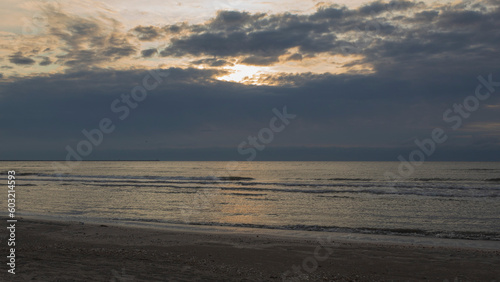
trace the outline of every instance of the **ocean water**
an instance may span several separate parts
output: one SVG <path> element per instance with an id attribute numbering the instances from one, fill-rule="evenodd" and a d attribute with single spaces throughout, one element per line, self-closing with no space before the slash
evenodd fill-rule
<path id="1" fill-rule="evenodd" d="M 6 170 L 16 170 L 16 203 L 18 216 L 43 216 L 62 219 L 125 222 L 146 222 L 158 224 L 181 224 L 249 227 L 256 228 L 398 235 L 500 241 L 500 163 L 454 162 L 426 162 L 405 178 L 395 182 L 388 181 L 385 176 L 386 172 L 398 173 L 398 162 L 165 162 L 158 161 L 146 162 L 80 162 L 64 172 L 55 170 L 51 162 L 33 162 L 0 162 L 0 170 L 6 180 Z M 6 197 L 1 197 L 0 204 L 7 207 Z"/>

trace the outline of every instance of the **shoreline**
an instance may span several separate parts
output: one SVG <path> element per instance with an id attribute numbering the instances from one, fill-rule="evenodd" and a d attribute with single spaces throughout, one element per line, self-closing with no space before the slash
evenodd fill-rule
<path id="1" fill-rule="evenodd" d="M 338 231 L 325 231 L 294 229 L 271 228 L 261 227 L 208 224 L 199 224 L 177 223 L 135 220 L 92 218 L 83 218 L 68 216 L 53 216 L 40 214 L 34 215 L 35 214 L 26 215 L 20 214 L 19 217 L 26 221 L 79 223 L 99 225 L 103 224 L 116 227 L 135 228 L 140 228 L 164 231 L 171 231 L 198 232 L 205 233 L 250 234 L 274 236 L 282 238 L 314 240 L 318 237 L 332 237 L 337 241 L 344 242 L 373 243 L 393 245 L 416 245 L 430 247 L 452 247 L 493 250 L 500 250 L 500 240 L 465 239 L 461 238 L 438 237 L 432 236 L 420 236 L 413 234 L 388 234 Z M 0 216 L 0 220 L 6 221 L 8 218 Z"/>
<path id="2" fill-rule="evenodd" d="M 283 281 L 284 275 L 291 282 L 295 278 L 312 281 L 375 281 L 402 280 L 461 281 L 491 281 L 500 279 L 500 249 L 474 246 L 461 246 L 460 242 L 449 246 L 399 242 L 386 241 L 355 237 L 347 238 L 328 232 L 286 232 L 282 230 L 250 230 L 243 228 L 210 227 L 198 228 L 178 226 L 132 226 L 120 224 L 83 223 L 72 221 L 56 221 L 20 217 L 17 226 L 16 275 L 9 274 L 5 268 L 0 277 L 4 281 L 47 281 L 60 280 L 83 281 L 88 280 L 105 281 Z M 6 240 L 2 239 L 2 251 L 8 256 Z M 455 239 L 441 239 L 449 242 Z"/>

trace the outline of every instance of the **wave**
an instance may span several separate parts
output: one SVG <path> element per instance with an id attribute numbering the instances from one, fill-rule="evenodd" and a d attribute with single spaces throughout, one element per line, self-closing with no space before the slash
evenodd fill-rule
<path id="1" fill-rule="evenodd" d="M 288 187 L 329 188 L 342 187 L 371 188 L 378 187 L 382 188 L 393 187 L 398 189 L 415 188 L 450 189 L 466 189 L 487 190 L 494 189 L 497 187 L 484 187 L 484 184 L 478 185 L 478 183 L 493 183 L 500 182 L 500 178 L 492 178 L 480 180 L 455 179 L 451 178 L 415 178 L 404 181 L 393 183 L 382 180 L 375 180 L 367 178 L 331 178 L 327 180 L 332 183 L 296 182 L 268 182 L 256 181 L 255 178 L 243 176 L 228 176 L 224 177 L 206 176 L 159 176 L 155 175 L 143 176 L 117 175 L 85 175 L 30 173 L 31 172 L 18 175 L 33 176 L 39 176 L 37 177 L 23 178 L 23 180 L 32 181 L 59 181 L 59 183 L 70 182 L 93 183 L 111 183 L 115 184 L 122 183 L 125 185 L 136 184 L 146 185 L 153 184 L 194 184 L 211 185 L 219 183 L 222 185 L 229 183 L 245 186 L 265 186 Z"/>
<path id="2" fill-rule="evenodd" d="M 198 176 L 194 177 L 194 176 L 190 177 L 182 176 L 141 176 L 119 175 L 82 175 L 60 174 L 42 174 L 43 173 L 36 175 L 44 177 L 68 178 L 79 178 L 102 179 L 125 179 L 129 180 L 132 179 L 142 180 L 140 179 L 149 180 L 199 180 L 216 181 L 218 178 L 214 176 L 201 176 L 203 177 Z"/>
<path id="3" fill-rule="evenodd" d="M 500 233 L 494 232 L 453 231 L 432 231 L 420 229 L 406 228 L 382 228 L 362 227 L 356 228 L 336 226 L 308 225 L 272 225 L 260 224 L 238 223 L 206 222 L 188 222 L 176 220 L 169 221 L 154 219 L 120 218 L 114 218 L 110 220 L 118 221 L 141 222 L 147 222 L 165 224 L 184 224 L 198 226 L 212 226 L 253 228 L 266 229 L 294 230 L 303 231 L 335 232 L 342 233 L 374 234 L 385 235 L 406 236 L 444 238 L 451 239 L 478 240 L 500 241 Z"/>
<path id="4" fill-rule="evenodd" d="M 156 188 L 160 190 L 163 188 L 176 189 L 220 189 L 234 191 L 252 191 L 286 193 L 300 193 L 333 194 L 341 193 L 356 194 L 360 193 L 378 195 L 412 195 L 432 197 L 441 197 L 460 198 L 469 197 L 473 198 L 500 197 L 500 186 L 496 185 L 478 186 L 473 183 L 468 185 L 460 184 L 450 185 L 450 183 L 440 184 L 428 182 L 415 183 L 411 182 L 398 183 L 392 187 L 384 182 L 369 182 L 353 184 L 342 183 L 338 184 L 289 183 L 281 182 L 250 182 L 230 181 L 227 183 L 210 181 L 190 180 L 171 180 L 175 177 L 170 177 L 170 180 L 118 179 L 103 179 L 97 178 L 83 179 L 67 178 L 59 179 L 61 182 L 57 185 L 69 185 L 66 183 L 76 183 L 87 186 L 112 187 Z M 34 181 L 56 181 L 53 179 L 45 178 L 37 179 L 28 179 Z M 232 183 L 232 187 L 228 187 L 228 183 Z"/>
<path id="5" fill-rule="evenodd" d="M 404 187 L 372 186 L 368 185 L 364 186 L 343 186 L 323 187 L 323 189 L 289 189 L 252 186 L 254 187 L 242 186 L 244 187 L 237 186 L 229 187 L 225 186 L 221 187 L 214 185 L 196 185 L 198 186 L 174 185 L 175 184 L 207 184 L 196 182 L 170 182 L 166 183 L 162 182 L 128 182 L 114 181 L 106 182 L 78 181 L 83 185 L 89 186 L 110 187 L 126 187 L 145 188 L 149 187 L 160 188 L 191 189 L 217 189 L 235 191 L 252 191 L 302 193 L 362 193 L 385 194 L 404 194 L 427 195 L 449 195 L 454 198 L 458 192 L 467 193 L 480 193 L 476 191 L 492 192 L 500 194 L 500 187 L 457 187 L 453 186 L 437 187 L 416 187 L 410 186 Z M 361 188 L 357 190 L 344 188 Z M 342 188 L 340 189 L 324 189 L 326 188 Z M 365 188 L 380 188 L 378 189 L 363 189 Z M 449 191 L 449 194 L 442 191 Z M 425 189 L 426 191 L 421 191 Z"/>
<path id="6" fill-rule="evenodd" d="M 493 178 L 489 179 L 484 180 L 486 181 L 493 182 L 500 182 L 500 178 Z"/>
<path id="7" fill-rule="evenodd" d="M 107 175 L 87 175 L 57 174 L 35 173 L 20 173 L 15 175 L 47 177 L 60 178 L 68 179 L 66 178 L 77 178 L 100 179 L 111 179 L 144 180 L 187 180 L 187 181 L 191 180 L 210 181 L 214 182 L 219 181 L 250 181 L 255 179 L 251 177 L 229 176 L 225 177 L 209 176 L 156 176 L 141 176 Z"/>
<path id="8" fill-rule="evenodd" d="M 372 179 L 366 178 L 330 178 L 327 180 L 336 181 L 372 181 Z M 316 180 L 320 180 L 322 179 L 318 179 Z"/>
<path id="9" fill-rule="evenodd" d="M 329 189 L 312 189 L 308 190 L 304 189 L 286 189 L 262 187 L 225 187 L 203 186 L 188 186 L 170 185 L 134 184 L 122 185 L 124 184 L 102 183 L 82 183 L 84 185 L 89 186 L 114 187 L 154 188 L 184 189 L 188 191 L 192 189 L 196 190 L 211 189 L 229 191 L 233 191 L 237 194 L 242 195 L 241 191 L 263 192 L 290 193 L 323 194 L 337 194 L 341 193 L 354 194 L 392 195 L 412 195 L 434 197 L 462 198 L 466 197 L 479 198 L 491 198 L 500 197 L 500 190 L 496 190 L 480 189 L 481 188 L 467 190 L 463 189 L 461 190 L 462 194 L 457 193 L 457 191 L 449 188 L 448 191 L 432 190 L 426 190 L 428 191 L 406 189 L 404 190 L 394 188 L 376 189 L 360 189 L 356 190 L 350 189 L 339 189 L 335 190 Z M 477 192 L 474 190 L 482 190 L 487 191 L 482 193 Z M 160 191 L 163 193 L 180 193 L 176 192 Z"/>
<path id="10" fill-rule="evenodd" d="M 276 226 L 252 224 L 240 224 L 216 223 L 210 222 L 212 223 L 190 223 L 190 225 L 203 225 L 222 226 L 241 227 L 256 228 L 275 229 L 292 230 L 309 231 L 336 232 L 349 233 L 372 234 L 385 235 L 408 236 L 427 237 L 472 240 L 483 240 L 500 241 L 500 233 L 488 232 L 451 231 L 430 231 L 418 229 L 390 228 L 382 229 L 384 228 L 353 228 L 333 226 L 305 225 L 286 225 Z"/>
<path id="11" fill-rule="evenodd" d="M 224 194 L 239 196 L 265 196 L 268 194 L 260 193 L 226 193 Z"/>
<path id="12" fill-rule="evenodd" d="M 349 198 L 354 199 L 354 197 L 344 196 L 328 195 L 319 195 L 316 197 L 327 198 Z"/>
<path id="13" fill-rule="evenodd" d="M 218 177 L 217 179 L 225 181 L 246 181 L 255 180 L 254 178 L 248 177 L 239 177 L 231 176 L 229 177 Z"/>
<path id="14" fill-rule="evenodd" d="M 257 187 L 249 188 L 233 187 L 235 188 L 227 187 L 222 187 L 221 190 L 234 191 L 239 191 L 243 190 L 248 191 L 258 191 L 281 192 L 295 193 L 318 194 L 339 194 L 339 193 L 356 194 L 389 195 L 411 195 L 433 197 L 465 198 L 471 197 L 472 198 L 493 198 L 500 197 L 500 193 L 493 189 L 494 193 L 479 193 L 472 191 L 464 191 L 469 193 L 457 194 L 456 191 L 445 192 L 439 191 L 404 190 L 392 189 L 380 189 L 376 190 L 372 189 L 368 189 L 350 190 L 346 189 L 338 190 L 324 189 L 320 190 L 288 189 L 259 188 Z"/>
<path id="15" fill-rule="evenodd" d="M 410 180 L 416 181 L 427 182 L 437 181 L 435 182 L 452 181 L 467 181 L 467 179 L 462 179 L 444 178 L 414 178 Z"/>
<path id="16" fill-rule="evenodd" d="M 15 176 L 32 176 L 36 175 L 34 176 L 41 174 L 39 173 L 34 173 L 28 172 L 30 173 L 17 172 L 17 170 Z M 0 172 L 0 175 L 8 175 L 8 171 L 2 171 L 4 172 Z"/>
<path id="17" fill-rule="evenodd" d="M 476 182 L 464 183 L 452 183 L 454 184 L 446 183 L 447 184 L 427 182 L 423 181 L 425 183 L 411 182 L 401 182 L 393 184 L 383 181 L 378 182 L 362 183 L 350 184 L 352 183 L 331 183 L 327 184 L 317 183 L 298 183 L 276 182 L 262 182 L 240 183 L 236 183 L 242 186 L 272 186 L 295 187 L 308 187 L 315 188 L 322 187 L 320 188 L 337 187 L 349 187 L 372 188 L 376 187 L 381 188 L 385 188 L 392 187 L 398 189 L 428 188 L 433 189 L 464 189 L 485 190 L 500 189 L 500 187 L 495 186 L 493 187 L 489 186 L 485 187 L 478 187 Z"/>

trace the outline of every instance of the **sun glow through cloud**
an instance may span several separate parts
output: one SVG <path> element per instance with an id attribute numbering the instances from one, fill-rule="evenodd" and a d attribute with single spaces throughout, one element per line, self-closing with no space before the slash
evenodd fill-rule
<path id="1" fill-rule="evenodd" d="M 268 74 L 272 72 L 269 67 L 259 66 L 254 66 L 237 64 L 230 67 L 225 67 L 224 69 L 231 73 L 226 75 L 216 78 L 223 81 L 243 83 L 244 84 L 259 84 L 258 81 L 260 75 L 264 74 Z"/>
<path id="2" fill-rule="evenodd" d="M 152 94 L 139 108 L 140 116 L 123 128 L 93 154 L 92 159 L 147 155 L 156 160 L 156 154 L 176 159 L 190 159 L 203 150 L 204 159 L 235 157 L 242 139 L 266 125 L 267 109 L 286 107 L 298 117 L 293 129 L 285 131 L 282 138 L 276 139 L 263 159 L 291 159 L 290 153 L 297 152 L 297 159 L 336 159 L 372 159 L 395 160 L 388 153 L 403 151 L 413 144 L 412 136 L 426 137 L 435 127 L 448 124 L 443 119 L 443 110 L 450 107 L 449 124 L 454 127 L 458 118 L 464 119 L 460 129 L 449 131 L 449 148 L 439 155 L 458 159 L 458 151 L 474 158 L 492 159 L 493 152 L 500 157 L 500 97 L 494 95 L 479 104 L 473 120 L 465 120 L 452 106 L 459 102 L 472 109 L 474 101 L 464 99 L 474 94 L 481 75 L 489 86 L 482 84 L 481 94 L 486 95 L 500 78 L 498 73 L 500 37 L 496 36 L 500 22 L 500 0 L 313 0 L 307 1 L 285 0 L 144 1 L 116 0 L 3 0 L 0 16 L 0 111 L 2 132 L 15 131 L 0 138 L 0 158 L 25 159 L 63 159 L 66 144 L 77 145 L 83 128 L 90 132 L 100 118 L 126 116 L 121 107 L 133 109 L 120 95 L 142 87 Z M 110 101 L 119 103 L 110 111 Z M 155 72 L 169 76 L 154 77 Z"/>

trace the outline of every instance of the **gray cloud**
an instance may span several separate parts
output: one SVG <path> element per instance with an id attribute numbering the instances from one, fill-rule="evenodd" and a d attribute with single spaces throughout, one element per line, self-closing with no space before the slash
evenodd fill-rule
<path id="1" fill-rule="evenodd" d="M 295 53 L 291 55 L 286 58 L 287 61 L 300 61 L 304 58 L 303 57 L 302 55 L 298 53 Z"/>
<path id="2" fill-rule="evenodd" d="M 137 35 L 137 36 L 140 40 L 145 41 L 150 41 L 156 39 L 157 39 L 162 36 L 162 29 L 154 26 L 138 26 L 131 30 Z"/>
<path id="3" fill-rule="evenodd" d="M 171 45 L 160 52 L 161 56 L 181 56 L 186 54 L 199 55 L 226 56 L 232 56 L 246 54 L 256 55 L 269 57 L 272 56 L 276 57 L 285 53 L 288 48 L 298 46 L 303 42 L 308 41 L 310 34 L 311 30 L 319 30 L 327 28 L 322 24 L 309 23 L 300 21 L 300 17 L 295 15 L 267 16 L 260 14 L 251 16 L 246 13 L 235 12 L 227 13 L 219 13 L 217 17 L 205 25 L 197 25 L 189 27 L 193 32 L 187 36 L 176 37 L 171 40 Z M 326 35 L 319 38 L 318 42 L 326 37 L 331 40 L 334 36 L 332 35 Z M 304 43 L 305 48 L 310 47 L 314 44 Z M 333 44 L 330 42 L 326 48 L 330 48 Z M 229 20 L 227 15 L 231 15 Z"/>
<path id="4" fill-rule="evenodd" d="M 214 159 L 234 157 L 238 144 L 269 124 L 273 109 L 285 106 L 297 117 L 262 155 L 264 159 L 394 160 L 403 151 L 412 149 L 411 140 L 427 138 L 435 127 L 445 128 L 450 138 L 435 155 L 438 160 L 498 160 L 500 149 L 497 132 L 487 127 L 482 131 L 450 130 L 450 125 L 443 121 L 443 112 L 473 94 L 478 84 L 477 76 L 493 74 L 493 81 L 500 81 L 498 48 L 500 41 L 500 11 L 498 6 L 485 6 L 485 2 L 474 2 L 469 5 L 451 4 L 436 8 L 423 3 L 397 2 L 375 2 L 357 9 L 337 6 L 324 7 L 309 15 L 285 14 L 256 14 L 232 11 L 219 12 L 214 19 L 202 24 L 190 25 L 186 23 L 155 28 L 158 33 L 168 33 L 172 38 L 160 56 L 201 56 L 191 59 L 191 64 L 215 67 L 230 65 L 238 60 L 248 64 L 273 65 L 283 54 L 287 60 L 304 60 L 322 53 L 342 55 L 342 47 L 350 46 L 359 59 L 344 66 L 371 65 L 372 73 L 306 74 L 277 73 L 259 78 L 262 85 L 245 85 L 217 80 L 225 71 L 213 69 L 170 68 L 170 76 L 147 96 L 125 121 L 120 121 L 110 108 L 110 103 L 135 87 L 148 74 L 148 70 L 117 70 L 96 68 L 95 64 L 134 55 L 138 49 L 133 43 L 137 39 L 129 33 L 120 32 L 119 23 L 108 19 L 81 19 L 63 14 L 53 14 L 50 34 L 64 43 L 62 49 L 67 54 L 50 56 L 55 63 L 72 67 L 67 72 L 38 77 L 17 78 L 0 84 L 0 98 L 10 102 L 0 104 L 0 131 L 12 134 L 0 136 L 0 157 L 42 156 L 46 158 L 65 158 L 65 145 L 73 145 L 83 137 L 80 130 L 95 128 L 102 117 L 109 117 L 117 126 L 116 131 L 105 139 L 92 158 L 143 156 L 145 152 L 154 158 Z M 473 122 L 479 124 L 497 123 L 500 107 L 485 107 L 500 104 L 500 96 L 493 95 L 474 113 Z M 140 51 L 143 57 L 153 56 L 157 51 L 153 48 Z M 30 59 L 25 51 L 9 57 Z M 292 55 L 290 48 L 298 48 Z"/>
<path id="5" fill-rule="evenodd" d="M 242 64 L 253 65 L 257 65 L 262 66 L 271 65 L 277 62 L 278 61 L 278 57 L 274 56 L 269 56 L 271 57 L 265 56 L 250 56 L 248 57 L 247 57 L 241 61 Z"/>
<path id="6" fill-rule="evenodd" d="M 361 7 L 357 9 L 357 15 L 366 16 L 379 14 L 385 12 L 390 12 L 407 10 L 417 5 L 417 1 L 394 0 L 389 2 L 377 1 L 372 2 Z"/>
<path id="7" fill-rule="evenodd" d="M 232 63 L 222 59 L 212 58 L 208 58 L 204 59 L 196 60 L 190 63 L 197 65 L 207 65 L 213 67 L 217 67 L 229 65 L 229 66 L 233 65 Z"/>
<path id="8" fill-rule="evenodd" d="M 22 56 L 24 55 L 20 52 L 18 52 L 10 56 L 9 57 L 9 61 L 14 64 L 19 65 L 33 65 L 35 62 L 36 61 L 28 57 Z"/>
<path id="9" fill-rule="evenodd" d="M 192 55 L 196 56 L 245 57 L 244 62 L 249 64 L 268 65 L 278 62 L 278 57 L 287 53 L 290 48 L 298 48 L 302 55 L 314 56 L 321 53 L 338 54 L 359 54 L 366 57 L 357 63 L 373 65 L 377 69 L 382 70 L 403 63 L 438 62 L 444 57 L 461 58 L 464 62 L 463 66 L 468 67 L 470 63 L 464 61 L 469 60 L 491 61 L 491 51 L 496 49 L 500 41 L 500 37 L 495 31 L 499 29 L 499 8 L 478 2 L 473 5 L 451 4 L 437 8 L 413 1 L 396 1 L 386 2 L 376 1 L 356 9 L 339 6 L 323 7 L 311 15 L 278 14 L 253 14 L 233 11 L 219 12 L 215 18 L 203 24 L 184 26 L 185 33 L 171 38 L 169 46 L 159 52 L 161 56 L 177 56 Z M 300 58 L 296 56 L 289 59 Z"/>
<path id="10" fill-rule="evenodd" d="M 97 64 L 135 55 L 138 48 L 131 41 L 129 35 L 121 30 L 121 23 L 115 20 L 103 16 L 96 18 L 86 18 L 64 13 L 52 6 L 46 6 L 44 11 L 49 21 L 49 25 L 48 34 L 53 37 L 59 39 L 60 43 L 52 47 L 45 48 L 48 50 L 55 48 L 65 52 L 61 55 L 57 55 L 57 60 L 54 62 L 61 65 L 71 66 L 72 68 L 85 69 L 90 68 Z"/>
<path id="11" fill-rule="evenodd" d="M 163 30 L 167 33 L 175 34 L 180 32 L 185 29 L 188 25 L 185 23 L 179 23 L 181 24 L 169 25 L 165 26 L 164 25 Z"/>
<path id="12" fill-rule="evenodd" d="M 8 138 L 0 137 L 2 148 L 16 148 L 19 156 L 34 150 L 48 152 L 55 158 L 64 158 L 66 145 L 72 145 L 83 137 L 81 130 L 95 128 L 101 118 L 110 117 L 117 126 L 117 131 L 108 136 L 94 157 L 103 158 L 118 149 L 127 152 L 137 150 L 148 151 L 152 154 L 165 154 L 180 147 L 204 153 L 199 158 L 213 156 L 215 148 L 229 148 L 223 152 L 236 151 L 238 144 L 268 124 L 274 108 L 287 107 L 290 113 L 297 114 L 298 118 L 273 142 L 271 159 L 283 159 L 286 148 L 295 148 L 296 153 L 288 156 L 292 159 L 307 159 L 307 152 L 319 156 L 327 152 L 338 152 L 331 157 L 341 156 L 352 159 L 366 159 L 362 152 L 384 159 L 393 159 L 404 148 L 409 146 L 405 140 L 417 138 L 427 138 L 434 127 L 450 128 L 442 119 L 443 111 L 474 93 L 477 83 L 475 69 L 468 72 L 450 70 L 448 75 L 433 80 L 421 75 L 409 79 L 404 76 L 386 76 L 385 72 L 366 75 L 295 74 L 291 75 L 281 74 L 267 78 L 271 84 L 277 80 L 282 80 L 275 86 L 244 85 L 215 80 L 223 72 L 211 69 L 170 69 L 170 76 L 154 90 L 130 114 L 126 120 L 120 121 L 117 114 L 111 111 L 110 103 L 136 86 L 149 72 L 139 70 L 127 71 L 100 70 L 75 72 L 21 80 L 0 85 L 0 96 L 10 102 L 0 105 L 1 130 L 13 133 Z M 455 132 L 449 129 L 450 140 L 442 149 L 468 152 L 472 143 L 457 143 L 452 137 Z M 492 108 L 485 111 L 490 115 L 475 113 L 474 122 L 496 122 L 500 108 Z M 500 150 L 491 142 L 479 142 L 484 134 L 491 132 L 469 133 L 476 135 L 474 150 Z M 13 150 L 1 149 L 0 156 L 13 155 Z M 500 97 L 491 97 L 489 104 L 500 103 Z M 346 146 L 360 148 L 356 150 L 341 149 Z M 386 148 L 378 154 L 372 148 Z M 23 118 L 19 118 L 18 112 L 24 112 Z M 38 140 L 35 144 L 24 140 Z M 500 74 L 495 73 L 493 77 L 497 80 Z M 304 146 L 311 148 L 303 151 Z"/>
<path id="13" fill-rule="evenodd" d="M 52 62 L 49 57 L 43 57 L 43 59 L 39 64 L 39 65 L 44 66 L 46 66 L 52 64 Z"/>
<path id="14" fill-rule="evenodd" d="M 424 11 L 415 13 L 413 17 L 408 19 L 410 22 L 417 23 L 427 23 L 431 22 L 438 17 L 439 13 L 439 11 L 433 10 L 426 10 L 428 11 Z"/>
<path id="15" fill-rule="evenodd" d="M 156 48 L 152 48 L 150 49 L 146 49 L 141 51 L 142 57 L 147 58 L 151 57 L 159 52 L 157 50 Z"/>

